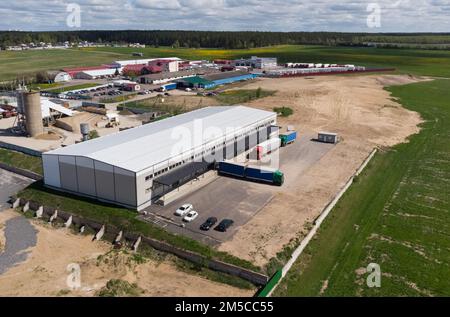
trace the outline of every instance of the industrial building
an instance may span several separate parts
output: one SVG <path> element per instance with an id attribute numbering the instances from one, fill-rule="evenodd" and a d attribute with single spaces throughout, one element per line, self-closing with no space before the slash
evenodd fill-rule
<path id="1" fill-rule="evenodd" d="M 267 70 L 264 75 L 268 77 L 298 76 L 315 75 L 334 73 L 340 73 L 353 72 L 364 71 L 367 69 L 365 67 L 352 65 L 323 64 L 318 64 L 298 63 L 296 64 L 292 63 L 288 63 L 285 68 L 280 68 Z"/>
<path id="2" fill-rule="evenodd" d="M 240 106 L 227 107 L 226 106 L 205 108 L 96 139 L 48 152 L 43 154 L 44 179 L 46 186 L 60 190 L 124 206 L 133 209 L 142 210 L 169 192 L 209 169 L 214 163 L 233 158 L 267 140 L 272 126 L 276 124 L 277 117 L 276 113 Z"/>
<path id="3" fill-rule="evenodd" d="M 272 68 L 277 67 L 278 63 L 277 62 L 277 58 L 270 58 L 253 56 L 249 59 L 243 59 L 235 60 L 234 62 L 234 66 L 243 66 L 255 68 L 259 69 Z"/>
<path id="4" fill-rule="evenodd" d="M 150 59 L 142 59 L 128 60 L 116 61 L 110 66 L 113 68 L 119 68 L 121 69 L 127 66 L 131 65 L 135 65 L 144 64 L 149 65 L 149 63 L 156 61 L 176 61 L 180 62 L 182 60 L 176 57 L 170 57 L 168 58 L 162 58 L 154 59 L 156 58 Z"/>
<path id="5" fill-rule="evenodd" d="M 213 82 L 205 79 L 199 76 L 191 76 L 193 77 L 189 77 L 181 79 L 176 81 L 177 83 L 178 88 L 182 88 L 201 89 L 208 89 L 213 88 L 217 85 Z"/>
<path id="6" fill-rule="evenodd" d="M 98 70 L 89 70 L 80 72 L 76 74 L 75 78 L 78 79 L 85 79 L 90 80 L 108 77 L 114 77 L 117 71 L 116 69 L 100 69 Z"/>
<path id="7" fill-rule="evenodd" d="M 216 86 L 242 81 L 254 79 L 255 78 L 259 76 L 256 74 L 250 73 L 243 71 L 233 71 L 231 72 L 225 72 L 214 74 L 203 76 L 201 77 L 206 80 L 211 82 Z"/>

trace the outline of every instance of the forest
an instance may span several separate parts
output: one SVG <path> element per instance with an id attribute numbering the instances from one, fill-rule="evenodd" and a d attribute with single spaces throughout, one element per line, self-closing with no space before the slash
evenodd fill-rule
<path id="1" fill-rule="evenodd" d="M 380 34 L 356 33 L 316 32 L 264 32 L 242 31 L 238 32 L 182 31 L 163 31 L 159 30 L 149 31 L 128 30 L 114 31 L 102 30 L 104 31 L 65 31 L 41 32 L 0 31 L 0 45 L 3 49 L 8 46 L 31 43 L 61 43 L 66 41 L 73 42 L 85 41 L 99 43 L 117 44 L 126 43 L 140 43 L 156 47 L 163 46 L 194 48 L 250 49 L 252 48 L 286 44 L 302 44 L 336 46 L 354 46 L 369 45 L 373 43 L 379 43 L 395 45 L 399 44 L 442 45 L 450 44 L 450 33 L 420 33 L 416 34 L 410 33 L 405 34 L 399 33 Z"/>

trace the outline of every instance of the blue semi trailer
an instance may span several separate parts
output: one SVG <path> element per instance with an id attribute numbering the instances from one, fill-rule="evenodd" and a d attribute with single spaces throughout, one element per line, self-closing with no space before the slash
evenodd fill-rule
<path id="1" fill-rule="evenodd" d="M 265 169 L 258 167 L 249 167 L 242 165 L 234 163 L 224 162 L 219 162 L 218 168 L 219 174 L 231 175 L 239 178 L 257 181 L 264 182 L 276 185 L 281 187 L 284 183 L 284 175 L 281 171 L 277 170 L 273 170 Z"/>
<path id="2" fill-rule="evenodd" d="M 281 146 L 284 147 L 290 144 L 295 142 L 297 138 L 297 132 L 295 131 L 291 132 L 289 132 L 282 134 L 279 135 L 279 136 L 281 140 Z"/>

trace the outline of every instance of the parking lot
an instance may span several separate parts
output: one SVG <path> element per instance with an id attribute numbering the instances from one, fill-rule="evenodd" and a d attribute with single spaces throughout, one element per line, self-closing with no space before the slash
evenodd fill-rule
<path id="1" fill-rule="evenodd" d="M 225 177 L 220 177 L 215 181 L 196 191 L 185 196 L 166 206 L 153 205 L 146 210 L 149 214 L 143 218 L 148 221 L 158 225 L 173 233 L 182 234 L 211 245 L 217 245 L 228 240 L 245 224 L 268 204 L 277 192 L 288 190 L 289 186 L 303 173 L 323 157 L 335 145 L 319 143 L 312 141 L 314 135 L 303 135 L 293 144 L 280 150 L 281 161 L 280 168 L 285 174 L 286 181 L 283 187 L 274 186 Z M 224 219 L 231 219 L 235 224 L 224 233 L 212 229 L 207 232 L 200 230 L 200 225 L 210 217 L 218 218 L 218 223 Z M 182 205 L 187 203 L 192 204 L 199 214 L 198 218 L 182 227 L 182 218 L 174 215 L 175 211 Z"/>

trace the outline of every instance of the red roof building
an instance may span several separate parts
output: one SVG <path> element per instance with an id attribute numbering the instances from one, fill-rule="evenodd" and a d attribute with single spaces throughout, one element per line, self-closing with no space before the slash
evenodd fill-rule
<path id="1" fill-rule="evenodd" d="M 123 74 L 127 75 L 128 74 L 133 73 L 139 75 L 140 75 L 143 73 L 143 69 L 148 66 L 145 64 L 139 64 L 135 65 L 129 65 L 125 66 L 123 70 Z"/>
<path id="2" fill-rule="evenodd" d="M 143 68 L 141 73 L 144 75 L 147 74 L 161 73 L 163 71 L 163 67 L 155 65 L 151 65 L 153 66 L 146 66 Z"/>

